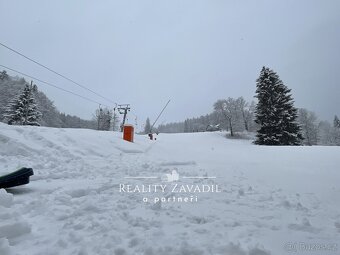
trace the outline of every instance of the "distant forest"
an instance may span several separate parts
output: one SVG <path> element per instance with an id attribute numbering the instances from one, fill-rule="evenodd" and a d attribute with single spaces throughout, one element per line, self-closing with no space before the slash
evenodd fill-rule
<path id="1" fill-rule="evenodd" d="M 189 118 L 181 122 L 177 122 L 162 124 L 158 125 L 157 131 L 163 133 L 182 133 L 199 132 L 219 130 L 224 130 L 231 131 L 231 130 L 235 133 L 239 133 L 245 131 L 251 132 L 255 132 L 258 127 L 254 120 L 255 108 L 255 102 L 246 102 L 243 97 L 236 98 L 238 99 L 230 98 L 223 100 L 217 100 L 214 105 L 214 111 L 208 114 L 199 117 Z M 224 110 L 224 105 L 226 107 Z"/>
<path id="2" fill-rule="evenodd" d="M 340 123 L 339 118 L 335 115 L 333 123 L 328 122 L 330 121 L 319 120 L 315 113 L 300 107 L 298 110 L 298 117 L 297 121 L 300 126 L 303 137 L 303 145 L 340 145 Z M 209 127 L 219 125 L 220 130 L 230 131 L 230 126 L 218 110 L 215 110 L 211 113 L 195 118 L 189 118 L 184 121 L 158 125 L 157 132 L 164 133 L 178 133 L 201 132 L 206 132 Z M 234 124 L 234 131 L 240 134 L 246 130 L 243 120 L 242 114 L 235 114 L 236 118 Z M 250 112 L 250 116 L 248 130 L 255 133 L 259 126 L 254 121 L 254 112 Z"/>
<path id="3" fill-rule="evenodd" d="M 229 132 L 231 136 L 245 132 L 257 132 L 260 126 L 255 122 L 256 108 L 256 103 L 253 101 L 247 103 L 243 97 L 234 98 L 230 98 L 217 100 L 213 105 L 214 111 L 208 114 L 194 118 L 189 118 L 181 122 L 161 124 L 152 130 L 155 132 L 164 133 L 178 133 L 201 132 L 219 130 L 225 130 Z M 119 130 L 119 119 L 116 113 L 108 109 L 99 109 L 95 111 L 92 120 L 86 120 L 64 113 L 59 112 L 52 101 L 39 89 L 34 90 L 34 98 L 41 115 L 39 122 L 40 126 L 63 128 L 84 128 L 102 130 Z M 316 114 L 306 109 L 300 108 L 297 112 L 297 122 L 301 130 L 304 145 L 340 145 L 340 119 L 335 115 L 333 123 L 326 121 L 319 120 Z M 0 73 L 0 122 L 8 123 L 4 116 L 7 107 L 14 98 L 30 83 L 21 77 L 14 77 L 7 74 L 5 70 Z M 146 129 L 145 133 L 149 133 Z"/>
<path id="4" fill-rule="evenodd" d="M 42 114 L 42 116 L 38 123 L 42 126 L 64 128 L 80 128 L 97 129 L 97 122 L 94 120 L 85 120 L 78 117 L 63 113 L 59 112 L 52 101 L 41 91 L 38 90 L 34 92 L 34 97 L 36 101 L 38 109 Z M 5 70 L 0 73 L 0 121 L 6 123 L 4 116 L 5 110 L 10 101 L 20 93 L 29 82 L 23 78 L 19 77 L 13 77 L 7 74 Z"/>
<path id="5" fill-rule="evenodd" d="M 315 113 L 303 108 L 298 109 L 294 107 L 294 101 L 290 89 L 286 87 L 275 72 L 269 68 L 263 67 L 259 77 L 256 81 L 256 96 L 257 102 L 246 102 L 244 97 L 220 99 L 215 102 L 213 106 L 215 110 L 211 113 L 197 118 L 190 118 L 182 122 L 163 124 L 159 125 L 157 132 L 169 133 L 188 132 L 198 132 L 222 130 L 228 131 L 230 136 L 234 136 L 239 137 L 244 132 L 252 132 L 256 133 L 256 137 L 255 144 L 270 145 L 340 145 L 340 120 L 336 114 L 332 123 L 325 121 L 319 120 Z"/>

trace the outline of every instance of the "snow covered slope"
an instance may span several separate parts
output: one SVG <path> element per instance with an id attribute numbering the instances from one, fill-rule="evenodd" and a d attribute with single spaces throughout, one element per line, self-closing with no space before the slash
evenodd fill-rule
<path id="1" fill-rule="evenodd" d="M 120 134 L 90 130 L 8 126 L 0 122 L 0 172 L 10 172 L 22 166 L 33 167 L 35 174 L 28 185 L 0 191 L 0 254 L 42 254 L 100 254 L 115 255 L 132 254 L 203 254 L 250 255 L 287 254 L 292 251 L 296 254 L 305 254 L 306 245 L 321 245 L 315 254 L 338 254 L 340 223 L 340 170 L 340 147 L 265 147 L 252 145 L 251 141 L 226 139 L 223 133 L 161 134 L 152 142 L 145 136 L 136 135 L 134 144 L 123 141 Z M 121 184 L 141 187 L 156 184 L 169 185 L 218 186 L 222 192 L 194 193 L 177 193 L 171 189 L 163 193 L 159 189 L 156 193 L 120 192 Z M 170 198 L 179 196 L 197 198 L 197 202 L 181 202 L 177 201 L 155 202 L 156 198 Z M 172 183 L 162 182 L 161 177 L 175 170 L 179 175 L 179 180 Z M 130 177 L 150 177 L 147 179 L 138 179 Z M 144 197 L 149 198 L 148 202 L 143 202 Z"/>

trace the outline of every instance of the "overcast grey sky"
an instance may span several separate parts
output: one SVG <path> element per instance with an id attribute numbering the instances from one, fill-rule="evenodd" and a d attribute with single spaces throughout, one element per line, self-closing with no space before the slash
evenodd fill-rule
<path id="1" fill-rule="evenodd" d="M 0 0 L 0 21 L 1 25 L 0 42 L 20 51 L 118 103 L 130 103 L 134 114 L 138 116 L 140 126 L 148 115 L 153 121 L 168 99 L 172 100 L 160 121 L 177 121 L 211 112 L 214 101 L 221 98 L 244 96 L 248 100 L 252 100 L 255 92 L 255 81 L 263 65 L 273 68 L 292 91 L 297 107 L 304 107 L 316 112 L 321 119 L 332 119 L 335 114 L 340 114 L 340 1 L 336 0 L 232 0 L 165 0 L 79 1 L 60 0 L 56 1 L 36 0 L 32 1 Z M 83 95 L 110 104 L 5 49 L 0 46 L 0 63 L 27 73 Z M 59 110 L 86 118 L 90 118 L 95 109 L 96 105 L 46 86 L 37 82 L 38 87 L 54 101 Z M 134 122 L 132 114 L 129 122 Z"/>

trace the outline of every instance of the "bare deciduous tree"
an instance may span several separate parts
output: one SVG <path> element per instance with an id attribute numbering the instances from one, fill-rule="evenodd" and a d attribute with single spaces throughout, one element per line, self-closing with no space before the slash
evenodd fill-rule
<path id="1" fill-rule="evenodd" d="M 240 124 L 240 101 L 237 99 L 229 98 L 225 100 L 219 100 L 214 104 L 214 108 L 218 113 L 224 117 L 227 122 L 231 137 L 232 136 L 234 136 L 234 132 L 239 130 Z"/>
<path id="2" fill-rule="evenodd" d="M 302 135 L 304 139 L 303 143 L 307 145 L 314 145 L 318 144 L 318 135 L 317 118 L 315 114 L 316 113 L 314 113 L 302 108 L 303 109 L 299 109 L 298 114 L 298 121 L 300 125 L 302 133 Z"/>

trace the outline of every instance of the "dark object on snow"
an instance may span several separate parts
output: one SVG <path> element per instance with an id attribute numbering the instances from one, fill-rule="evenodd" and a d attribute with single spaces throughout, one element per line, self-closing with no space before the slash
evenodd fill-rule
<path id="1" fill-rule="evenodd" d="M 0 188 L 8 188 L 21 185 L 28 184 L 29 182 L 29 177 L 33 175 L 34 175 L 33 169 L 31 168 L 27 168 L 23 167 L 23 168 L 9 174 L 2 176 L 0 176 Z"/>
<path id="2" fill-rule="evenodd" d="M 151 141 L 152 139 L 153 141 L 153 135 L 154 134 L 150 133 L 148 135 Z"/>

